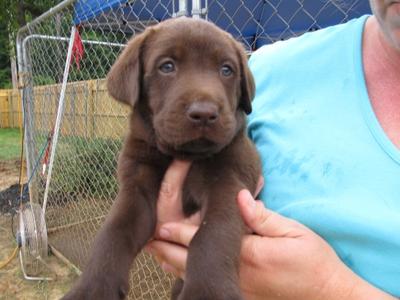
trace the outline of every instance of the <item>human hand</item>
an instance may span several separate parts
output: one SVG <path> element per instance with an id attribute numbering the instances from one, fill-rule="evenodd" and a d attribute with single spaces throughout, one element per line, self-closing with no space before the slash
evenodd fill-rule
<path id="1" fill-rule="evenodd" d="M 187 218 L 184 215 L 182 209 L 182 188 L 191 166 L 191 162 L 176 159 L 172 161 L 166 172 L 162 181 L 158 199 L 157 200 L 157 220 L 155 236 L 154 235 L 155 240 L 150 240 L 145 248 L 145 251 L 152 252 L 152 246 L 162 243 L 163 230 L 159 230 L 163 224 L 170 222 L 181 223 L 189 226 L 192 225 L 196 232 L 201 221 L 200 212 L 198 212 Z M 256 188 L 255 195 L 258 195 L 264 185 L 264 180 L 261 175 Z M 154 257 L 158 260 L 162 267 L 169 268 L 166 264 L 161 262 L 158 256 Z M 182 250 L 187 251 L 187 249 L 179 249 L 178 252 Z M 183 255 L 186 257 L 187 254 Z"/>
<path id="2" fill-rule="evenodd" d="M 187 218 L 184 215 L 182 209 L 182 190 L 184 182 L 191 166 L 191 162 L 180 160 L 174 160 L 168 168 L 164 176 L 161 186 L 157 203 L 157 223 L 156 238 L 161 225 L 168 222 L 180 222 L 195 225 L 200 225 L 200 213 L 198 212 Z M 254 196 L 259 194 L 264 184 L 264 179 L 260 176 Z"/>
<path id="3" fill-rule="evenodd" d="M 240 283 L 243 294 L 246 299 L 305 299 L 309 300 L 316 299 L 330 300 L 337 299 L 395 299 L 370 285 L 357 276 L 341 262 L 331 247 L 321 238 L 309 229 L 297 222 L 266 209 L 260 201 L 255 201 L 248 191 L 243 190 L 238 194 L 238 204 L 244 221 L 252 230 L 254 234 L 245 235 L 242 241 L 242 246 L 240 262 Z M 156 256 L 163 269 L 184 279 L 187 256 L 187 247 L 199 227 L 193 224 L 178 222 L 165 223 L 160 229 L 159 236 L 165 240 L 152 241 L 147 249 Z"/>
<path id="4" fill-rule="evenodd" d="M 169 222 L 181 222 L 189 224 L 200 224 L 200 214 L 196 213 L 188 218 L 185 217 L 182 210 L 182 191 L 185 180 L 191 166 L 191 162 L 180 160 L 173 160 L 171 164 L 168 168 L 164 176 L 157 201 L 157 229 L 163 224 Z M 159 232 L 156 229 L 156 234 Z"/>

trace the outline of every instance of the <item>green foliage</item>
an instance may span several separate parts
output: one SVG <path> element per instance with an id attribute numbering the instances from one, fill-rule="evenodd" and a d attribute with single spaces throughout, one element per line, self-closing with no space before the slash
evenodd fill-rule
<path id="1" fill-rule="evenodd" d="M 62 194 L 72 196 L 83 195 L 87 197 L 104 198 L 114 198 L 117 191 L 116 168 L 117 162 L 116 158 L 121 145 L 121 141 L 109 139 L 96 139 L 88 140 L 76 137 L 72 137 L 67 140 L 60 143 L 55 161 L 52 179 L 52 186 L 57 194 Z"/>
<path id="2" fill-rule="evenodd" d="M 38 16 L 57 4 L 60 1 L 54 0 L 43 0 L 39 1 L 31 0 L 0 0 L 0 5 L 3 9 L 0 12 L 0 88 L 11 87 L 11 78 L 10 57 L 15 57 L 15 43 L 17 30 Z M 36 39 L 32 39 L 27 44 L 34 85 L 42 85 L 58 83 L 62 82 L 62 77 L 67 49 L 68 45 L 68 41 Z M 115 46 L 110 47 L 93 43 L 84 43 L 84 54 L 79 67 L 72 61 L 70 70 L 69 81 L 79 81 L 93 79 L 104 78 L 111 66 L 122 49 L 121 47 Z M 33 28 L 33 32 L 49 36 L 59 36 L 68 37 L 70 31 L 73 15 L 65 12 L 57 21 L 53 18 L 49 18 L 41 22 L 39 26 Z M 94 29 L 89 26 L 80 28 L 80 32 L 82 40 L 119 43 L 126 42 L 127 37 L 120 33 L 111 32 L 100 29 Z"/>
<path id="3" fill-rule="evenodd" d="M 95 43 L 84 43 L 84 55 L 80 63 L 80 68 L 78 68 L 74 62 L 70 71 L 70 81 L 76 81 L 105 78 L 111 66 L 123 48 L 115 46 L 111 47 L 110 46 L 98 45 Z M 81 32 L 82 41 L 83 40 L 94 42 L 112 42 L 119 43 L 125 39 L 116 33 L 110 32 L 96 31 L 93 29 L 83 28 Z"/>
<path id="4" fill-rule="evenodd" d="M 0 12 L 0 88 L 7 88 L 11 86 L 11 67 L 10 56 L 11 50 L 10 52 L 9 33 L 9 28 L 4 15 Z"/>
<path id="5" fill-rule="evenodd" d="M 12 88 L 11 75 L 11 68 L 7 67 L 4 67 L 4 68 L 0 66 L 1 70 L 0 68 L 0 89 L 10 89 Z"/>
<path id="6" fill-rule="evenodd" d="M 20 130 L 18 129 L 2 129 L 4 128 L 0 129 L 0 161 L 15 159 L 17 159 L 20 157 L 21 145 L 21 141 Z"/>
<path id="7" fill-rule="evenodd" d="M 54 84 L 56 83 L 54 79 L 50 76 L 46 75 L 36 75 L 34 79 L 34 84 L 37 85 L 47 85 Z"/>
<path id="8" fill-rule="evenodd" d="M 34 0 L 0 0 L 0 80 L 0 88 L 7 88 L 11 86 L 11 66 L 10 57 L 15 57 L 15 40 L 18 29 L 25 25 L 25 24 L 49 9 L 59 2 L 56 0 L 42 0 L 38 1 Z"/>
<path id="9" fill-rule="evenodd" d="M 82 40 L 91 42 L 83 42 L 84 52 L 83 56 L 79 63 L 79 67 L 73 56 L 71 63 L 70 71 L 68 80 L 71 82 L 105 78 L 111 66 L 123 48 L 116 46 L 112 47 L 96 44 L 96 42 L 118 42 L 117 39 L 124 39 L 114 33 L 101 32 L 89 27 L 80 29 Z M 29 49 L 30 65 L 32 65 L 33 74 L 33 82 L 34 86 L 55 83 L 60 83 L 62 79 L 67 51 L 68 45 L 68 40 L 61 41 L 57 40 L 33 39 L 29 41 Z M 72 20 L 65 15 L 61 22 L 57 24 L 58 28 L 52 27 L 48 27 L 45 23 L 40 29 L 50 36 L 59 36 L 61 31 L 61 36 L 69 36 Z"/>

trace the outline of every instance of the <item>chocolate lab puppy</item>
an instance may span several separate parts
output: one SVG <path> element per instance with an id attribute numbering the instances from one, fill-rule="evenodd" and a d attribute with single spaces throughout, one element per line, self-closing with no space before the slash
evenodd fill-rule
<path id="1" fill-rule="evenodd" d="M 237 193 L 244 188 L 255 191 L 260 172 L 260 163 L 255 148 L 245 133 L 246 114 L 251 113 L 251 103 L 254 93 L 254 82 L 247 65 L 247 59 L 243 47 L 228 34 L 206 21 L 187 18 L 179 18 L 166 21 L 147 29 L 131 41 L 113 66 L 108 76 L 108 90 L 112 97 L 133 107 L 129 119 L 129 130 L 118 163 L 119 193 L 107 218 L 96 238 L 90 259 L 80 279 L 72 290 L 63 299 L 123 299 L 128 291 L 128 274 L 133 260 L 154 234 L 156 223 L 156 202 L 164 173 L 174 158 L 194 161 L 184 184 L 183 197 L 183 210 L 187 216 L 201 210 L 202 225 L 190 243 L 185 281 L 178 281 L 172 292 L 172 299 L 189 300 L 230 300 L 243 299 L 238 284 L 238 264 L 244 226 L 236 202 Z"/>

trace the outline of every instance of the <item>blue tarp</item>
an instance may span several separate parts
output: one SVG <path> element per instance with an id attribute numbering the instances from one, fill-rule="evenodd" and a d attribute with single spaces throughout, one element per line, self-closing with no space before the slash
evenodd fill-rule
<path id="1" fill-rule="evenodd" d="M 129 0 L 109 0 L 105 1 L 95 0 L 80 0 L 76 2 L 74 9 L 75 9 L 75 13 L 74 20 L 75 24 L 80 24 L 80 23 L 89 21 L 101 14 L 109 12 L 109 11 L 117 8 L 126 3 Z"/>
<path id="2" fill-rule="evenodd" d="M 290 0 L 223 0 L 208 0 L 208 19 L 234 36 L 245 40 L 247 44 L 252 45 L 255 49 L 274 40 L 283 39 L 307 31 L 325 27 L 343 22 L 370 12 L 369 0 L 304 0 L 300 1 Z M 103 1 L 99 0 L 78 0 L 75 6 L 75 24 L 90 22 L 99 17 L 107 19 L 107 16 L 126 22 L 132 22 L 161 21 L 171 17 L 173 13 L 173 3 L 176 11 L 178 4 L 178 0 L 148 0 L 144 1 L 112 0 Z M 202 0 L 204 8 L 206 0 Z M 257 36 L 257 44 L 253 43 Z M 190 3 L 188 9 L 189 13 L 191 9 Z"/>
<path id="3" fill-rule="evenodd" d="M 173 5 L 171 0 L 143 0 L 139 1 L 119 0 L 78 0 L 75 5 L 75 15 L 74 20 L 75 24 L 79 24 L 83 22 L 87 22 L 101 15 L 106 16 L 107 14 L 111 14 L 115 17 L 119 17 L 123 20 L 128 21 L 141 21 L 156 20 L 161 21 L 171 17 L 173 13 Z M 177 2 L 175 7 L 178 7 Z"/>

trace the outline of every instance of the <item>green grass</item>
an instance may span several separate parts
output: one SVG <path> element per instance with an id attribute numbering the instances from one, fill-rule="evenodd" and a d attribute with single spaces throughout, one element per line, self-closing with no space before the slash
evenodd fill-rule
<path id="1" fill-rule="evenodd" d="M 7 160 L 18 159 L 20 156 L 21 146 L 21 142 L 20 129 L 8 129 L 0 128 L 0 160 L 2 161 Z"/>

